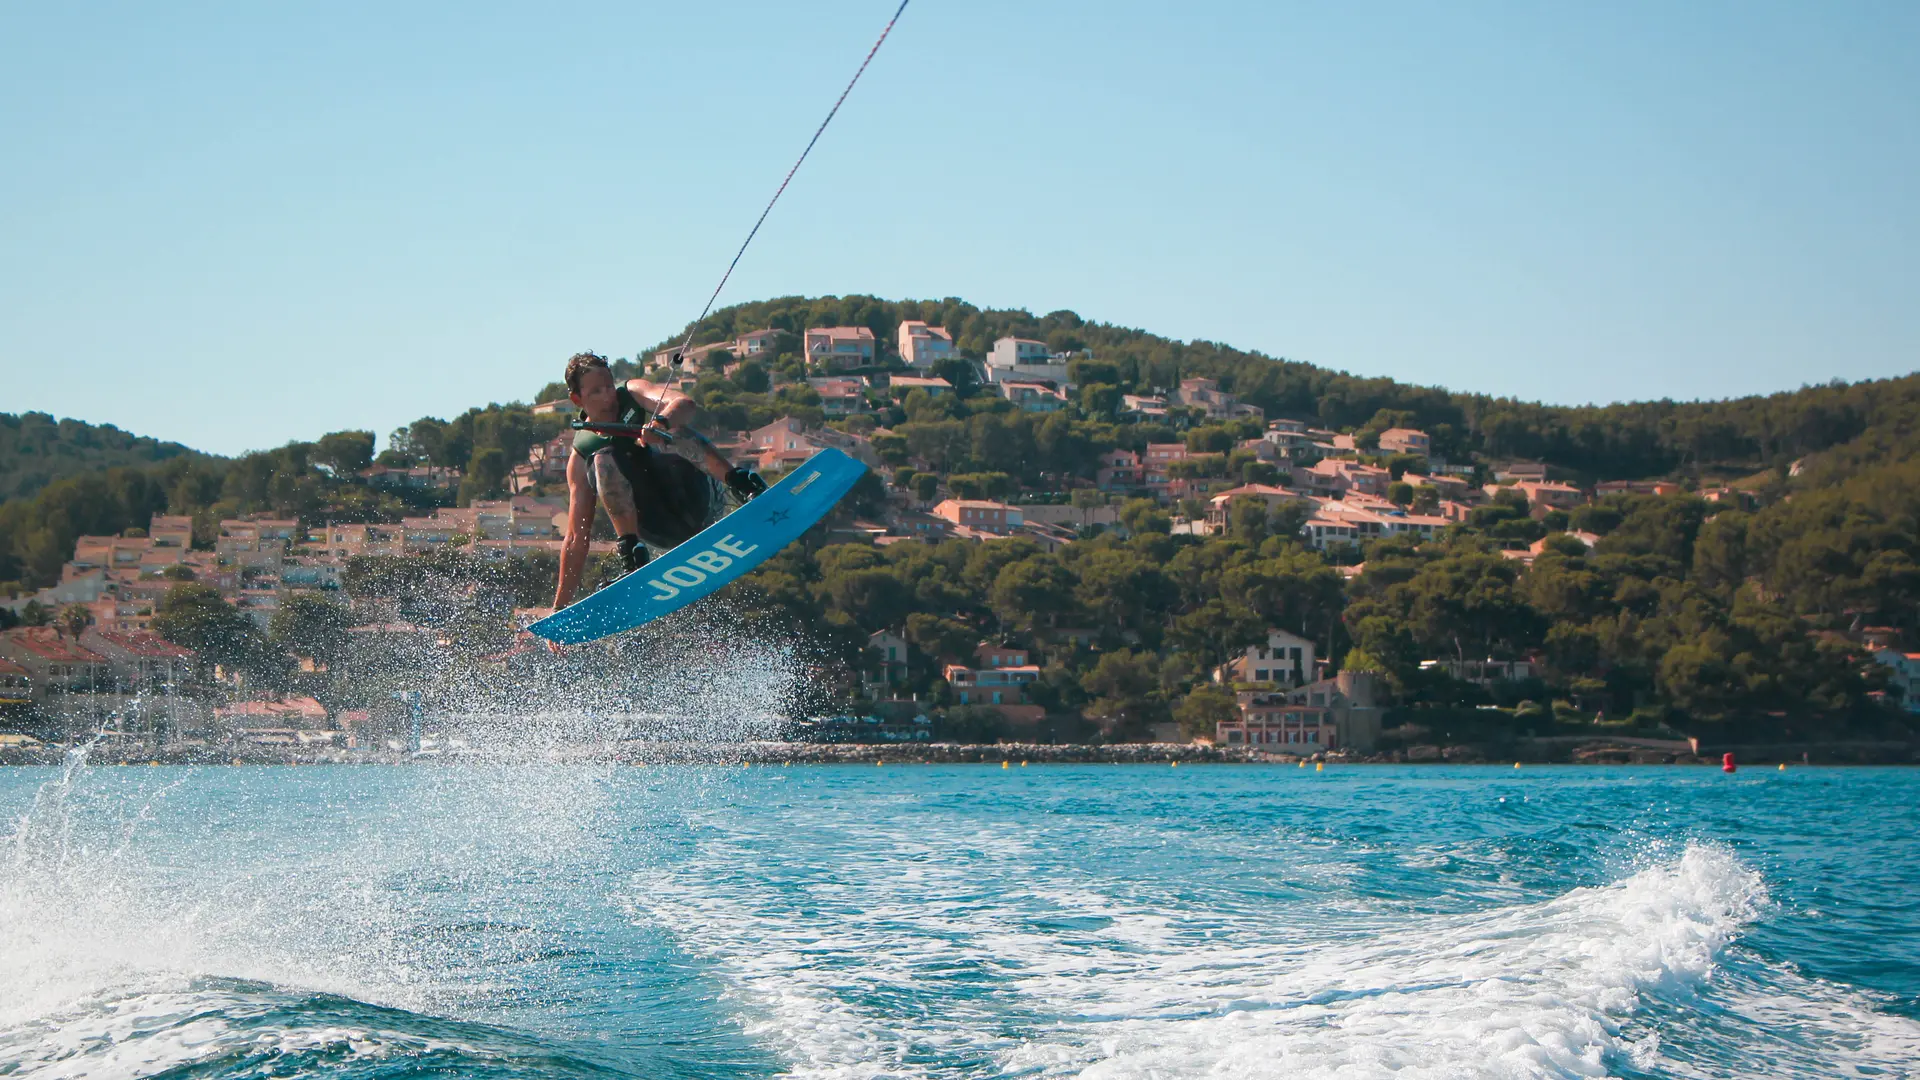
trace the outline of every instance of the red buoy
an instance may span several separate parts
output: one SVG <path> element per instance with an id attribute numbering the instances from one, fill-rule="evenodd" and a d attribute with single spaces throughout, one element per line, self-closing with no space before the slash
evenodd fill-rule
<path id="1" fill-rule="evenodd" d="M 1736 771 L 1735 755 L 1731 752 L 1727 752 L 1723 754 L 1723 771 L 1727 773 L 1732 773 Z"/>

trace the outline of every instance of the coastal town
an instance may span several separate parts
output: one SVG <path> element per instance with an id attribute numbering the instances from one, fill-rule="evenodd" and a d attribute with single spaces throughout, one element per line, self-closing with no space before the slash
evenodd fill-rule
<path id="1" fill-rule="evenodd" d="M 722 452 L 774 478 L 828 447 L 850 454 L 871 468 L 881 496 L 822 525 L 820 543 L 866 545 L 1022 542 L 1048 554 L 1097 536 L 1127 537 L 1148 509 L 1164 514 L 1166 535 L 1201 540 L 1235 535 L 1245 519 L 1290 538 L 1349 582 L 1366 572 L 1365 551 L 1377 541 L 1431 542 L 1496 510 L 1535 525 L 1498 543 L 1499 556 L 1522 569 L 1547 552 L 1591 551 L 1602 538 L 1577 526 L 1578 511 L 1617 496 L 1690 496 L 1714 507 L 1754 509 L 1762 494 L 1749 488 L 1630 478 L 1578 484 L 1540 462 L 1443 456 L 1427 431 L 1400 425 L 1358 432 L 1265 413 L 1207 377 L 1186 377 L 1162 391 L 1114 395 L 1115 422 L 1174 436 L 1103 449 L 1088 474 L 1036 492 L 1005 475 L 946 472 L 882 420 L 937 410 L 944 395 L 967 394 L 1000 411 L 1043 415 L 1082 408 L 1090 350 L 1056 350 L 1039 340 L 1004 335 L 979 359 L 964 359 L 947 329 L 908 319 L 885 344 L 866 326 L 817 326 L 796 334 L 769 328 L 653 357 L 646 374 L 692 394 L 751 375 L 802 406 L 752 430 L 714 433 Z M 19 625 L 0 634 L 0 748 L 71 742 L 103 732 L 154 753 L 170 742 L 212 751 L 237 747 L 416 748 L 364 700 L 341 705 L 261 681 L 161 635 L 154 624 L 170 591 L 185 582 L 208 588 L 265 637 L 297 597 L 342 598 L 355 561 L 459 555 L 480 566 L 534 563 L 550 575 L 565 534 L 569 401 L 557 398 L 527 410 L 551 426 L 502 477 L 500 497 L 460 499 L 462 470 L 432 463 L 371 462 L 341 482 L 408 497 L 429 510 L 393 521 L 340 523 L 256 514 L 210 522 L 162 513 L 118 536 L 80 535 L 55 584 L 0 600 Z M 1059 724 L 1060 700 L 1035 700 L 1047 649 L 1097 648 L 1095 633 L 1068 628 L 931 648 L 899 624 L 872 630 L 837 715 L 794 718 L 792 737 L 825 742 L 928 742 L 942 708 L 998 712 L 1001 736 L 1049 742 L 1049 734 L 1112 741 L 1190 742 L 1283 754 L 1376 753 L 1391 694 L 1377 674 L 1333 668 L 1327 640 L 1274 627 L 1205 670 L 1201 682 L 1230 694 L 1231 707 L 1200 727 L 1166 718 L 1128 728 L 1080 708 L 1080 726 Z M 1536 679 L 1546 664 L 1538 651 L 1422 657 L 1421 670 L 1487 691 Z M 407 639 L 448 645 L 446 629 L 409 621 L 389 600 L 349 597 L 346 637 L 379 649 Z M 1920 655 L 1901 651 L 1897 632 L 1868 625 L 1853 634 L 1905 709 L 1920 708 L 1913 686 Z M 483 657 L 502 669 L 529 663 L 535 650 L 526 633 Z M 290 669 L 320 674 L 326 662 L 292 648 L 284 658 Z M 612 543 L 595 538 L 592 554 L 610 556 Z"/>

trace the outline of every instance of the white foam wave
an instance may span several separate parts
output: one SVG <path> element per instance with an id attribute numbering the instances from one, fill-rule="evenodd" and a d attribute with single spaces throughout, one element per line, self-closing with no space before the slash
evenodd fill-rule
<path id="1" fill-rule="evenodd" d="M 1731 943 L 1769 904 L 1761 877 L 1720 846 L 1693 845 L 1611 884 L 1463 916 L 1378 917 L 1371 927 L 1322 917 L 1326 909 L 1308 901 L 1219 921 L 1199 932 L 1191 910 L 1148 903 L 1133 884 L 1065 873 L 1025 834 L 973 824 L 963 836 L 936 835 L 927 820 L 875 829 L 837 818 L 830 846 L 846 851 L 842 866 L 775 883 L 743 881 L 720 867 L 750 865 L 757 838 L 740 831 L 711 841 L 691 865 L 641 882 L 632 905 L 718 967 L 748 1029 L 804 1078 L 1079 1074 L 1097 1080 L 1197 1077 L 1591 1077 L 1625 1066 L 1681 1075 L 1739 1075 L 1741 1062 L 1780 1075 L 1829 1075 L 1835 1054 L 1867 1068 L 1913 1059 L 1916 1025 L 1876 1011 L 1855 993 L 1798 979 L 1791 992 L 1807 1030 L 1789 1047 L 1753 1041 L 1729 1054 L 1666 1053 L 1657 1026 L 1642 1020 L 1647 1001 L 1690 1001 L 1709 988 Z M 1760 1012 L 1772 1006 L 1734 991 L 1714 1007 Z"/>
<path id="2" fill-rule="evenodd" d="M 181 1062 L 231 1052 L 235 1041 L 313 1040 L 335 1038 L 307 1027 L 236 1028 L 231 1021 L 257 1005 L 197 989 L 206 980 L 243 980 L 288 993 L 315 992 L 422 1013 L 453 1016 L 483 1014 L 505 992 L 500 975 L 553 944 L 539 883 L 592 871 L 603 846 L 593 822 L 607 801 L 606 769 L 518 767 L 416 770 L 375 799 L 343 797 L 331 770 L 277 771 L 265 782 L 302 812 L 249 815 L 244 773 L 225 773 L 227 814 L 157 838 L 141 836 L 143 824 L 174 786 L 140 770 L 82 770 L 76 767 L 43 788 L 13 831 L 10 856 L 0 867 L 0 1076 L 53 1068 L 51 1075 L 140 1075 L 180 1054 Z M 376 1053 L 394 1041 L 341 1035 L 361 1052 Z M 191 1022 L 178 1021 L 183 1009 L 199 1010 Z"/>

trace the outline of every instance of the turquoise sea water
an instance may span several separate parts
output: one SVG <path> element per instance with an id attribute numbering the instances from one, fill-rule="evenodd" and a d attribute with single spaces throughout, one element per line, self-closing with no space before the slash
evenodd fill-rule
<path id="1" fill-rule="evenodd" d="M 117 1077 L 1157 1077 L 1920 1076 L 1920 771 L 1861 769 L 1558 768 L 1220 767 L 551 767 L 0 769 L 0 1076 Z"/>

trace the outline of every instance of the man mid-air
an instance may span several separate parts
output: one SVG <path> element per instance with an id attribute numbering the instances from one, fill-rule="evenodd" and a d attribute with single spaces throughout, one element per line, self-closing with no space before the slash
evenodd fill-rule
<path id="1" fill-rule="evenodd" d="M 767 489 L 765 481 L 749 469 L 734 466 L 704 437 L 689 426 L 697 407 L 687 394 L 637 378 L 618 385 L 604 357 L 583 352 L 570 358 L 564 375 L 571 402 L 581 410 L 568 467 L 569 513 L 554 604 L 556 610 L 570 604 L 584 570 L 597 501 L 602 502 L 619 537 L 619 552 L 628 573 L 647 564 L 650 547 L 665 551 L 684 542 L 731 510 L 726 491 L 740 504 Z M 597 424 L 612 430 L 591 430 Z"/>

